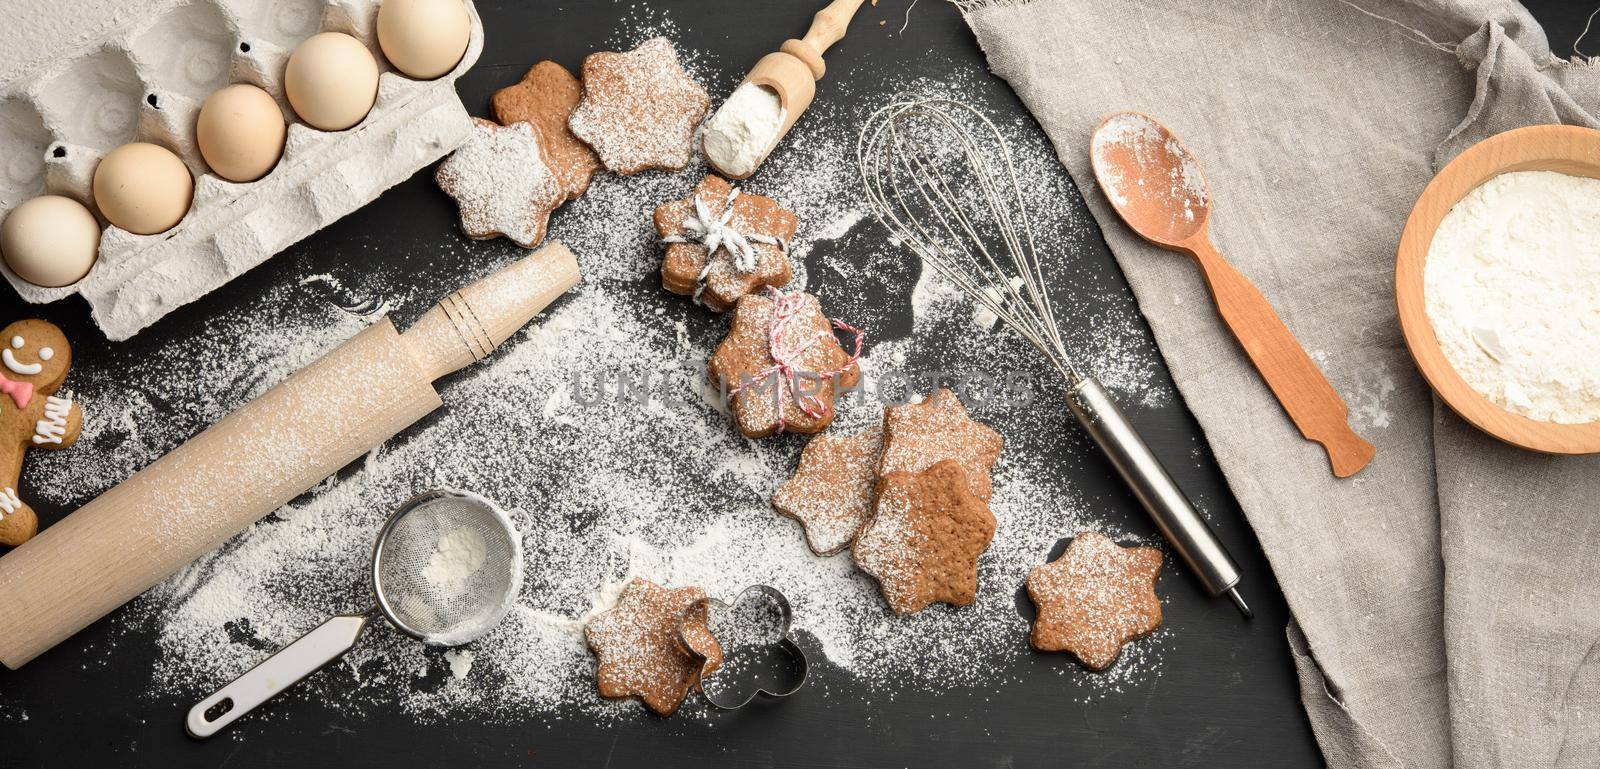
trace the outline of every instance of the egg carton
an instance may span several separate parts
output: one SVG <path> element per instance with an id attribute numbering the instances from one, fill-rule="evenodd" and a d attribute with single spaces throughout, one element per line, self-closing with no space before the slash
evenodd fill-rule
<path id="1" fill-rule="evenodd" d="M 79 283 L 59 289 L 35 286 L 17 277 L 0 260 L 0 271 L 25 301 L 44 304 L 75 293 L 87 299 L 96 322 L 111 340 L 127 339 L 169 312 L 208 293 L 308 235 L 355 210 L 465 142 L 472 134 L 472 122 L 453 85 L 477 60 L 483 47 L 483 26 L 472 1 L 464 0 L 471 20 L 470 42 L 461 62 L 450 73 L 431 81 L 415 81 L 392 69 L 379 50 L 375 29 L 379 0 L 13 0 L 8 6 L 0 47 L 0 216 L 40 193 L 65 195 L 88 205 L 104 225 L 97 263 Z M 359 125 L 341 132 L 323 132 L 299 122 L 287 102 L 281 80 L 289 54 L 300 41 L 323 30 L 349 33 L 372 50 L 381 72 L 375 107 Z M 176 152 L 196 179 L 192 208 L 174 228 L 158 235 L 137 235 L 107 224 L 94 205 L 90 185 L 100 157 L 129 141 L 151 142 Z M 289 123 L 284 154 L 277 167 L 259 181 L 237 184 L 210 173 L 196 146 L 194 130 L 200 104 L 216 89 L 239 82 L 255 84 L 273 96 Z"/>

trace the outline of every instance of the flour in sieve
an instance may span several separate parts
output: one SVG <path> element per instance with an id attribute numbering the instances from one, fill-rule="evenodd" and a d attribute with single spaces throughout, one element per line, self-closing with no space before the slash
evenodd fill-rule
<path id="1" fill-rule="evenodd" d="M 459 591 L 482 566 L 486 558 L 487 552 L 482 536 L 473 529 L 457 529 L 446 533 L 440 538 L 423 569 L 423 575 L 429 584 L 447 591 Z"/>
<path id="2" fill-rule="evenodd" d="M 1600 181 L 1541 170 L 1500 174 L 1469 193 L 1441 221 L 1430 246 L 1424 270 L 1426 311 L 1447 360 L 1471 387 L 1502 408 L 1544 423 L 1583 423 L 1600 419 Z"/>

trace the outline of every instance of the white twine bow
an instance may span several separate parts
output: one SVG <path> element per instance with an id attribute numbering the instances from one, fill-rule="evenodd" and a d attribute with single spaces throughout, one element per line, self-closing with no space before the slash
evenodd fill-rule
<path id="1" fill-rule="evenodd" d="M 754 243 L 773 245 L 787 251 L 787 244 L 778 238 L 760 233 L 741 233 L 731 225 L 735 202 L 742 192 L 735 186 L 730 192 L 720 217 L 713 217 L 703 199 L 694 195 L 695 214 L 684 219 L 682 226 L 684 234 L 667 235 L 661 238 L 661 243 L 698 243 L 707 247 L 706 263 L 697 277 L 697 283 L 703 284 L 712 267 L 718 248 L 727 250 L 736 273 L 747 274 L 755 272 L 758 266 L 758 255 Z M 694 294 L 697 301 L 704 285 Z"/>

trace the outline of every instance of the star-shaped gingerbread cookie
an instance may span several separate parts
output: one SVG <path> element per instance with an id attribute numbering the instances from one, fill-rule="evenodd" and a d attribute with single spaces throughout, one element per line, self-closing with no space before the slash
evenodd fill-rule
<path id="1" fill-rule="evenodd" d="M 701 676 L 709 675 L 721 665 L 722 653 L 708 626 L 704 591 L 697 587 L 667 588 L 637 577 L 624 586 L 617 605 L 590 621 L 585 629 L 587 643 L 598 659 L 597 688 L 602 697 L 615 699 L 636 696 L 658 715 L 672 715 Z M 696 652 L 705 659 L 703 670 L 699 660 L 680 645 L 680 629 L 683 642 L 692 644 Z"/>
<path id="2" fill-rule="evenodd" d="M 977 560 L 988 547 L 996 528 L 996 520 L 986 503 L 971 493 L 964 472 L 956 461 L 947 460 L 919 472 L 892 472 L 879 479 L 873 515 L 859 533 L 851 553 L 858 567 L 878 580 L 883 597 L 896 614 L 916 613 L 937 600 L 964 607 L 977 597 Z"/>
<path id="3" fill-rule="evenodd" d="M 836 395 L 859 382 L 860 368 L 840 345 L 815 296 L 803 292 L 770 296 L 751 294 L 739 299 L 730 331 L 710 359 L 709 372 L 713 383 L 725 392 L 737 426 L 746 437 L 759 438 L 780 432 L 817 433 L 834 420 Z"/>
<path id="4" fill-rule="evenodd" d="M 483 239 L 504 235 L 526 248 L 531 248 L 544 239 L 550 213 L 565 200 L 565 194 L 551 167 L 538 135 L 527 122 L 501 126 L 490 121 L 474 118 L 475 133 L 471 139 L 441 164 L 436 172 L 436 182 L 459 205 L 461 227 L 470 238 Z"/>
<path id="5" fill-rule="evenodd" d="M 798 228 L 798 218 L 769 197 L 744 193 L 716 175 L 708 175 L 699 183 L 689 197 L 664 204 L 654 211 L 653 224 L 666 249 L 661 271 L 663 286 L 674 293 L 691 296 L 715 312 L 731 309 L 740 298 L 768 287 L 784 286 L 793 276 L 786 246 Z"/>
<path id="6" fill-rule="evenodd" d="M 856 434 L 843 436 L 825 434 L 814 437 L 804 447 L 796 474 L 777 489 L 772 498 L 772 505 L 778 512 L 799 522 L 803 528 L 808 545 L 818 555 L 833 555 L 849 547 L 871 512 L 874 488 L 877 480 L 876 467 L 882 444 L 881 430 L 876 426 Z"/>
<path id="7" fill-rule="evenodd" d="M 491 98 L 491 106 L 497 122 L 507 126 L 521 121 L 529 123 L 539 135 L 552 169 L 560 182 L 567 200 L 576 199 L 586 191 L 600 163 L 593 151 L 570 133 L 567 122 L 581 98 L 581 84 L 567 69 L 552 61 L 542 61 L 533 66 L 518 83 L 496 91 Z"/>
<path id="8" fill-rule="evenodd" d="M 583 95 L 568 124 L 572 133 L 594 150 L 607 170 L 626 176 L 653 169 L 680 170 L 687 166 L 692 156 L 694 131 L 709 109 L 710 101 L 706 91 L 680 67 L 672 42 L 657 36 L 626 53 L 602 52 L 586 56 L 582 67 Z"/>
<path id="9" fill-rule="evenodd" d="M 992 428 L 972 420 L 957 396 L 948 388 L 941 388 L 921 403 L 892 406 L 885 409 L 885 427 L 884 446 L 878 469 L 880 477 L 899 471 L 918 471 L 948 459 L 956 460 L 965 472 L 973 493 L 982 500 L 988 500 L 992 492 L 990 473 L 1004 446 L 1003 438 Z"/>
<path id="10" fill-rule="evenodd" d="M 1162 562 L 1161 550 L 1145 547 L 1123 547 L 1096 531 L 1078 533 L 1060 559 L 1032 569 L 1025 581 L 1029 595 L 1039 610 L 1030 639 L 1032 646 L 1041 651 L 1070 651 L 1088 668 L 1101 671 L 1112 665 L 1126 642 L 1154 631 L 1161 622 L 1161 607 L 1154 588 Z"/>

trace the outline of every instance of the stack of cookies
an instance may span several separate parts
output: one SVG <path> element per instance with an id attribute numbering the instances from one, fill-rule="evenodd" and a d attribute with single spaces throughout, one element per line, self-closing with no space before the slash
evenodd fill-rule
<path id="1" fill-rule="evenodd" d="M 975 599 L 977 587 L 976 563 L 993 537 L 997 521 L 987 505 L 991 494 L 991 471 L 1004 445 L 998 432 L 973 420 L 952 390 L 941 389 L 920 403 L 887 407 L 882 425 L 850 436 L 823 435 L 811 440 L 803 450 L 797 474 L 776 491 L 771 502 L 777 511 L 800 522 L 809 546 L 819 555 L 831 555 L 849 548 L 857 565 L 877 580 L 887 604 L 898 614 L 916 613 L 935 601 L 964 607 Z"/>

